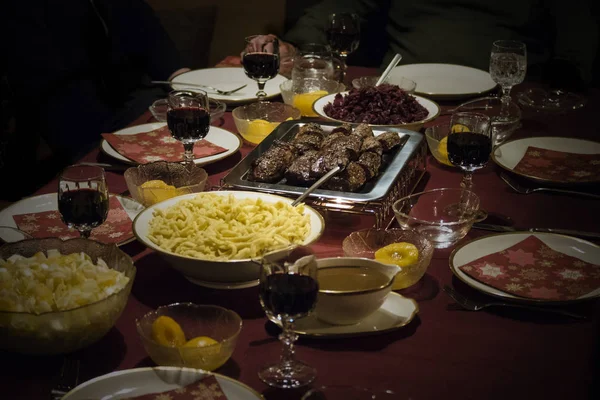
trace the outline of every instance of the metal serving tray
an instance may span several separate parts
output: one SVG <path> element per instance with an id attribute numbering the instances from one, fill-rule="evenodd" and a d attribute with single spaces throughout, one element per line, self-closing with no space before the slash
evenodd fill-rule
<path id="1" fill-rule="evenodd" d="M 371 202 L 379 200 L 387 196 L 404 170 L 410 168 L 410 162 L 421 150 L 424 138 L 421 133 L 401 128 L 390 127 L 386 128 L 372 128 L 376 136 L 387 131 L 397 132 L 402 136 L 408 135 L 408 139 L 402 148 L 384 156 L 384 162 L 379 176 L 369 180 L 361 190 L 356 192 L 347 192 L 319 189 L 310 194 L 308 198 L 328 199 L 347 202 Z M 275 141 L 290 141 L 294 138 L 300 127 L 311 121 L 299 121 L 287 121 L 282 123 L 227 174 L 222 180 L 222 184 L 236 189 L 261 191 L 278 194 L 288 197 L 297 197 L 303 193 L 307 187 L 290 185 L 286 184 L 285 179 L 277 183 L 264 183 L 247 180 L 248 173 L 251 167 L 251 163 L 269 149 Z M 326 131 L 330 131 L 334 128 L 340 126 L 340 123 L 318 121 L 319 125 Z"/>

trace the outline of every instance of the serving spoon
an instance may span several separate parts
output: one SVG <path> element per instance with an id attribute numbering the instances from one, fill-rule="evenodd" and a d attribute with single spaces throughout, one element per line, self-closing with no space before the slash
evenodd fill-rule
<path id="1" fill-rule="evenodd" d="M 402 57 L 398 52 L 394 57 L 389 64 L 376 83 L 375 86 L 378 86 L 382 84 L 390 73 L 391 73 L 392 69 L 401 61 Z"/>

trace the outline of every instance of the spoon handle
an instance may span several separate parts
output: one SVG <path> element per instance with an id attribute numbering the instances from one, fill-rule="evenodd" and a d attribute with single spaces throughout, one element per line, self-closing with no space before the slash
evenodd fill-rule
<path id="1" fill-rule="evenodd" d="M 392 60 L 380 77 L 374 86 L 378 86 L 383 83 L 393 68 L 399 63 L 402 58 L 402 56 L 398 53 L 397 53 Z"/>
<path id="2" fill-rule="evenodd" d="M 312 185 L 307 189 L 295 200 L 290 205 L 295 206 L 301 202 L 311 193 L 318 188 L 327 181 L 338 172 L 341 170 L 341 166 L 336 166 L 324 175 Z"/>

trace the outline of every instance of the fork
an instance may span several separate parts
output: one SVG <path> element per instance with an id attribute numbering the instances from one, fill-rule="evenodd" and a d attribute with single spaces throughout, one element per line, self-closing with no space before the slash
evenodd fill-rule
<path id="1" fill-rule="evenodd" d="M 488 307 L 509 307 L 525 309 L 533 311 L 538 311 L 558 314 L 581 320 L 585 320 L 588 318 L 582 315 L 576 314 L 562 309 L 539 307 L 516 303 L 500 302 L 481 302 L 470 299 L 459 293 L 453 288 L 446 285 L 443 289 L 447 294 L 461 306 L 467 310 L 474 311 L 478 311 Z"/>
<path id="2" fill-rule="evenodd" d="M 191 83 L 180 82 L 162 81 L 151 81 L 151 83 L 156 84 L 161 84 L 172 85 L 174 84 L 186 86 L 191 86 L 204 88 L 212 90 L 218 94 L 223 95 L 229 95 L 234 93 L 246 87 L 247 83 L 235 89 L 230 90 L 226 91 L 210 86 L 201 84 Z"/>
<path id="3" fill-rule="evenodd" d="M 515 191 L 522 194 L 528 194 L 539 191 L 544 191 L 557 193 L 574 195 L 587 197 L 595 199 L 600 199 L 600 195 L 584 192 L 575 191 L 556 188 L 534 187 L 527 187 L 520 184 L 506 174 L 502 172 L 500 175 L 501 179 L 505 182 Z"/>
<path id="4" fill-rule="evenodd" d="M 71 390 L 78 385 L 79 378 L 79 373 L 80 363 L 79 359 L 65 357 L 63 363 L 58 381 L 55 386 L 51 390 L 51 400 L 57 400 L 61 399 Z"/>

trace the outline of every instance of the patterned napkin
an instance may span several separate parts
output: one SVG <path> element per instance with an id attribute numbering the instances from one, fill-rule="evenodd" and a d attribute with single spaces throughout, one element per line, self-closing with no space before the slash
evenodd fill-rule
<path id="1" fill-rule="evenodd" d="M 527 298 L 549 300 L 570 300 L 578 298 L 600 287 L 600 265 L 592 264 L 556 251 L 550 248 L 535 236 L 529 236 L 524 240 L 502 251 L 490 254 L 473 261 L 459 268 L 469 276 L 492 287 L 514 295 Z"/>
<path id="2" fill-rule="evenodd" d="M 58 210 L 14 215 L 13 218 L 19 229 L 31 235 L 35 238 L 54 237 L 58 237 L 64 240 L 71 238 L 75 238 L 80 236 L 79 232 L 74 229 L 69 229 L 62 221 L 61 216 Z M 92 230 L 90 238 L 103 243 L 119 243 L 133 237 L 132 228 L 132 221 L 120 202 L 116 196 L 110 196 L 109 201 L 109 209 L 107 220 L 100 226 Z"/>
<path id="3" fill-rule="evenodd" d="M 143 164 L 162 160 L 172 162 L 182 161 L 184 152 L 183 144 L 172 137 L 166 125 L 158 129 L 148 132 L 144 132 L 131 135 L 117 135 L 110 133 L 103 133 L 102 136 L 119 154 L 133 161 Z M 200 140 L 194 146 L 194 153 L 196 158 L 201 158 L 221 153 L 227 150 L 206 140 Z"/>
<path id="4" fill-rule="evenodd" d="M 600 180 L 600 154 L 583 154 L 562 152 L 529 146 L 524 156 L 515 167 L 513 171 L 526 175 L 548 180 L 559 182 L 591 182 Z"/>
<path id="5" fill-rule="evenodd" d="M 228 400 L 214 375 L 209 375 L 185 387 L 172 390 L 160 393 L 149 394 L 128 398 L 125 400 Z"/>

